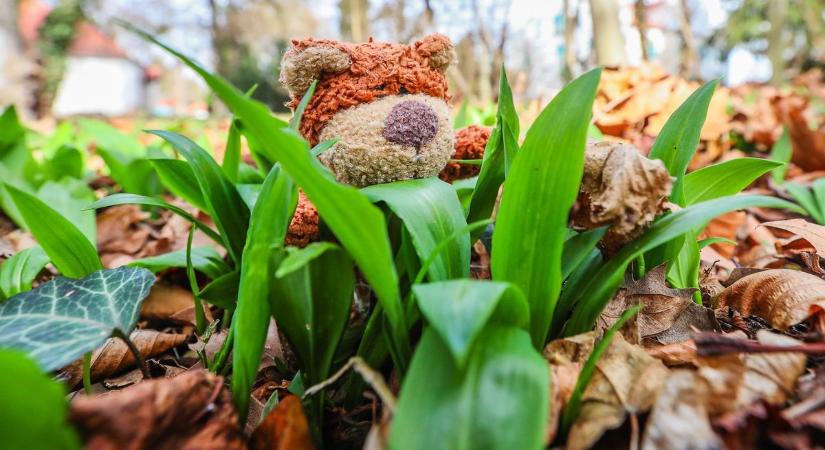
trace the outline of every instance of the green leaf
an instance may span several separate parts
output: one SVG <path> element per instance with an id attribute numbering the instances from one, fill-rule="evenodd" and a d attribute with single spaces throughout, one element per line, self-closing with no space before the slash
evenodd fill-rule
<path id="1" fill-rule="evenodd" d="M 282 278 L 297 270 L 301 269 L 312 261 L 320 256 L 328 250 L 336 250 L 340 247 L 330 242 L 315 242 L 302 249 L 289 248 L 289 253 L 281 262 L 275 274 L 275 278 Z"/>
<path id="2" fill-rule="evenodd" d="M 249 221 L 249 211 L 233 184 L 226 176 L 210 154 L 189 139 L 176 133 L 155 130 L 149 132 L 164 139 L 185 157 L 190 166 L 199 185 L 208 212 L 221 234 L 228 252 L 234 261 L 239 261 L 243 248 Z"/>
<path id="3" fill-rule="evenodd" d="M 492 319 L 496 323 L 518 327 L 525 327 L 529 318 L 528 306 L 522 293 L 516 288 L 508 283 L 486 281 L 452 280 L 433 283 L 414 285 L 413 289 L 422 313 L 430 325 L 447 345 L 459 368 L 464 368 L 470 350 L 481 332 Z"/>
<path id="4" fill-rule="evenodd" d="M 688 166 L 698 146 L 701 130 L 704 124 L 711 99 L 719 81 L 718 79 L 707 83 L 693 93 L 669 118 L 656 139 L 648 157 L 652 159 L 659 159 L 663 161 L 671 176 L 676 177 L 670 197 L 671 201 L 685 207 L 682 181 Z"/>
<path id="5" fill-rule="evenodd" d="M 641 305 L 637 305 L 625 311 L 617 321 L 611 327 L 607 329 L 586 360 L 579 374 L 575 387 L 563 413 L 561 427 L 562 433 L 566 433 L 578 417 L 580 410 L 582 397 L 586 388 L 595 372 L 596 366 L 603 353 L 607 350 L 616 332 L 622 328 L 627 321 L 641 310 Z"/>
<path id="6" fill-rule="evenodd" d="M 194 269 L 203 273 L 213 281 L 232 270 L 224 261 L 218 252 L 211 246 L 193 247 L 191 253 L 192 264 Z M 172 268 L 187 268 L 186 255 L 186 249 L 176 251 L 167 253 L 160 255 L 139 259 L 131 262 L 129 266 L 146 268 L 155 273 Z"/>
<path id="7" fill-rule="evenodd" d="M 328 377 L 334 354 L 348 318 L 355 284 L 354 266 L 347 254 L 337 246 L 327 243 L 313 243 L 303 249 L 293 249 L 285 261 L 296 254 L 287 271 L 277 276 L 270 302 L 271 310 L 279 328 L 285 335 L 298 360 L 305 386 L 315 385 Z M 297 261 L 304 262 L 299 266 L 294 266 Z"/>
<path id="8" fill-rule="evenodd" d="M 233 183 L 237 183 L 238 179 L 241 161 L 241 132 L 235 120 L 232 120 L 227 137 L 227 142 L 224 154 L 224 158 L 222 164 L 222 168 L 228 179 Z"/>
<path id="9" fill-rule="evenodd" d="M 150 162 L 155 169 L 164 187 L 174 195 L 181 198 L 202 211 L 208 211 L 208 210 L 197 180 L 190 166 L 187 162 L 173 159 L 151 159 Z"/>
<path id="10" fill-rule="evenodd" d="M 120 193 L 105 197 L 87 206 L 87 209 L 99 209 L 118 205 L 131 204 L 160 207 L 180 216 L 193 224 L 211 239 L 217 243 L 224 245 L 225 243 L 221 236 L 202 222 L 198 220 L 186 211 L 163 200 L 154 197 L 150 197 L 134 194 L 126 194 Z"/>
<path id="11" fill-rule="evenodd" d="M 478 179 L 470 201 L 467 214 L 467 222 L 471 223 L 490 218 L 499 192 L 499 188 L 509 172 L 509 167 L 518 150 L 518 140 L 520 133 L 519 119 L 514 106 L 512 94 L 503 66 L 500 75 L 498 108 L 496 116 L 496 126 L 493 130 L 487 143 Z M 480 234 L 476 233 L 472 236 L 471 240 L 475 240 Z"/>
<path id="12" fill-rule="evenodd" d="M 276 166 L 270 170 L 266 178 L 260 195 L 251 213 L 249 230 L 241 261 L 237 308 L 233 317 L 235 340 L 233 355 L 233 373 L 231 384 L 236 409 L 244 421 L 248 410 L 250 392 L 257 375 L 257 371 L 264 348 L 267 330 L 271 316 L 270 299 L 273 287 L 273 275 L 283 257 L 283 244 L 297 201 L 297 190 L 291 178 Z"/>
<path id="13" fill-rule="evenodd" d="M 104 149 L 116 151 L 124 155 L 135 157 L 141 157 L 145 156 L 145 149 L 134 136 L 123 134 L 112 126 L 99 120 L 87 119 L 80 119 L 78 122 L 80 133 L 83 135 L 81 140 L 87 143 L 93 143 L 98 150 L 102 148 Z"/>
<path id="14" fill-rule="evenodd" d="M 817 222 L 821 224 L 825 223 L 825 212 L 820 206 L 811 190 L 806 187 L 794 182 L 786 182 L 783 186 L 785 187 L 789 195 L 800 205 L 804 208 L 806 214 L 812 217 Z"/>
<path id="15" fill-rule="evenodd" d="M 784 163 L 786 165 L 778 166 L 772 171 L 772 179 L 777 184 L 783 184 L 787 170 L 787 165 L 790 161 L 792 156 L 792 145 L 789 133 L 787 128 L 783 128 L 783 132 L 779 139 L 775 142 L 770 154 L 770 159 Z"/>
<path id="16" fill-rule="evenodd" d="M 398 285 L 398 278 L 394 269 L 392 252 L 386 230 L 384 218 L 379 209 L 372 205 L 366 197 L 353 187 L 337 184 L 326 176 L 326 169 L 310 155 L 307 143 L 298 135 L 287 128 L 287 124 L 273 116 L 267 108 L 259 102 L 245 98 L 239 91 L 224 80 L 214 76 L 180 53 L 161 43 L 149 34 L 142 32 L 127 24 L 121 24 L 165 49 L 198 73 L 212 90 L 234 113 L 257 141 L 267 143 L 261 150 L 266 151 L 272 161 L 278 161 L 301 188 L 316 208 L 322 218 L 352 257 L 371 286 L 382 304 L 389 320 L 395 358 L 402 371 L 407 357 L 411 352 Z"/>
<path id="17" fill-rule="evenodd" d="M 413 245 L 420 261 L 424 261 L 442 240 L 467 226 L 462 208 L 454 189 L 446 183 L 435 177 L 431 178 L 407 180 L 366 187 L 361 190 L 374 202 L 384 202 L 403 222 L 412 239 Z M 447 247 L 440 252 L 428 268 L 430 280 L 435 281 L 468 277 L 470 265 L 470 233 L 465 231 L 448 242 Z"/>
<path id="18" fill-rule="evenodd" d="M 685 206 L 725 196 L 735 195 L 741 191 L 762 175 L 782 165 L 781 162 L 755 158 L 738 158 L 708 166 L 687 174 L 684 178 L 684 188 Z"/>
<path id="19" fill-rule="evenodd" d="M 124 190 L 131 193 L 150 196 L 159 193 L 160 183 L 154 169 L 148 160 L 140 156 L 129 156 L 116 151 L 100 147 L 97 151 L 106 164 L 113 179 L 122 186 Z"/>
<path id="20" fill-rule="evenodd" d="M 31 248 L 23 250 L 12 256 L 0 265 L 0 296 L 6 299 L 32 288 L 32 282 L 49 261 L 48 257 L 41 247 L 36 246 Z"/>
<path id="21" fill-rule="evenodd" d="M 581 277 L 580 282 L 566 286 L 564 295 L 559 303 L 560 319 L 566 318 L 571 309 L 574 313 L 564 329 L 564 335 L 569 336 L 591 330 L 596 319 L 621 283 L 626 269 L 630 262 L 643 253 L 677 238 L 716 217 L 730 211 L 756 206 L 763 207 L 792 209 L 796 206 L 783 200 L 772 197 L 753 195 L 730 196 L 695 204 L 658 219 L 643 236 L 627 244 L 604 264 L 598 266 L 586 276 Z"/>
<path id="22" fill-rule="evenodd" d="M 532 125 L 513 164 L 500 202 L 494 234 L 491 268 L 494 281 L 510 281 L 523 291 L 530 306 L 530 333 L 535 347 L 540 348 L 545 342 L 561 286 L 563 246 L 569 211 L 577 197 L 583 170 L 586 135 L 601 71 L 597 68 L 576 79 L 559 92 Z"/>
<path id="23" fill-rule="evenodd" d="M 735 241 L 730 239 L 719 237 L 710 237 L 701 240 L 697 242 L 698 247 L 701 249 L 713 244 L 722 243 L 729 244 L 735 246 L 739 244 Z"/>
<path id="24" fill-rule="evenodd" d="M 85 210 L 86 206 L 95 200 L 94 193 L 83 180 L 71 178 L 64 178 L 58 181 L 46 181 L 37 191 L 35 196 L 77 227 L 89 241 L 92 245 L 96 245 L 97 240 L 96 233 L 96 217 L 94 212 Z"/>
<path id="25" fill-rule="evenodd" d="M 102 268 L 96 249 L 77 227 L 39 199 L 33 195 L 6 184 L 5 188 L 23 217 L 29 229 L 57 269 L 65 276 L 75 278 L 80 278 Z"/>
<path id="26" fill-rule="evenodd" d="M 53 180 L 59 180 L 65 177 L 82 179 L 84 175 L 84 169 L 83 156 L 80 151 L 71 146 L 63 145 L 57 149 L 52 157 L 45 161 L 42 166 L 43 175 L 46 179 Z"/>
<path id="27" fill-rule="evenodd" d="M 64 385 L 53 380 L 38 367 L 36 363 L 22 353 L 8 349 L 0 349 L 0 382 L 4 388 L 0 393 L 0 422 L 3 432 L 3 448 L 7 450 L 26 450 L 34 448 L 53 450 L 69 450 L 82 448 L 80 441 L 68 421 L 69 405 Z"/>
<path id="28" fill-rule="evenodd" d="M 44 370 L 49 371 L 63 367 L 99 346 L 117 330 L 128 336 L 137 321 L 140 306 L 156 279 L 148 270 L 126 267 L 97 271 L 80 280 L 59 277 L 44 284 L 33 290 L 16 295 L 0 305 L 0 347 L 12 347 L 23 351 L 38 362 Z"/>
<path id="29" fill-rule="evenodd" d="M 491 326 L 481 332 L 467 359 L 466 368 L 462 370 L 455 361 L 447 345 L 433 329 L 426 330 L 418 346 L 403 384 L 390 435 L 390 449 L 421 450 L 537 450 L 543 448 L 548 412 L 548 365 L 532 347 L 529 335 L 523 330 L 500 326 Z"/>
<path id="30" fill-rule="evenodd" d="M 201 291 L 199 297 L 204 300 L 216 306 L 226 309 L 231 309 L 235 307 L 237 299 L 239 287 L 240 275 L 238 271 L 231 271 L 220 276 L 205 286 Z"/>
<path id="31" fill-rule="evenodd" d="M 305 110 L 315 91 L 317 84 L 317 78 L 311 82 L 309 87 L 302 97 L 289 122 L 289 126 L 293 131 L 298 131 L 300 127 L 302 118 Z"/>
<path id="32" fill-rule="evenodd" d="M 571 237 L 565 241 L 562 256 L 562 280 L 567 279 L 573 271 L 583 263 L 596 247 L 596 246 L 606 232 L 608 227 L 606 226 L 582 232 Z"/>

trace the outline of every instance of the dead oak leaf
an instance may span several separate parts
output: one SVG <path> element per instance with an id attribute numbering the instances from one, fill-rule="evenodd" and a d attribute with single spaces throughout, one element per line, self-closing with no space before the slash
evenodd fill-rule
<path id="1" fill-rule="evenodd" d="M 813 275 L 798 271 L 786 269 L 770 269 L 743 277 L 723 290 L 715 300 L 715 308 L 729 307 L 738 311 L 743 315 L 755 315 L 767 320 L 772 327 L 781 330 L 786 330 L 792 326 L 825 309 L 825 280 Z"/>
<path id="2" fill-rule="evenodd" d="M 650 270 L 641 280 L 629 282 L 608 304 L 601 314 L 597 323 L 597 330 L 605 330 L 615 323 L 624 311 L 638 304 L 642 304 L 642 309 L 635 318 L 639 341 L 648 344 L 671 344 L 689 340 L 692 332 L 699 330 L 718 330 L 718 325 L 711 310 L 695 303 L 693 299 L 694 289 L 670 289 L 665 280 L 667 268 L 663 265 Z"/>
<path id="3" fill-rule="evenodd" d="M 597 363 L 595 372 L 582 397 L 581 413 L 570 429 L 566 449 L 572 450 L 590 449 L 606 431 L 616 428 L 623 424 L 628 414 L 635 415 L 646 412 L 651 408 L 669 370 L 658 360 L 651 357 L 639 346 L 628 343 L 620 334 L 616 334 L 608 348 Z"/>
<path id="4" fill-rule="evenodd" d="M 309 426 L 298 397 L 293 395 L 288 395 L 281 399 L 277 406 L 260 424 L 253 433 L 249 442 L 249 449 L 254 450 L 310 450 L 314 448 L 309 431 Z"/>
<path id="5" fill-rule="evenodd" d="M 816 251 L 816 253 L 822 257 L 825 257 L 825 226 L 818 225 L 807 221 L 803 219 L 791 219 L 789 220 L 776 221 L 763 223 L 763 226 L 781 229 L 792 233 L 807 241 Z"/>
<path id="6" fill-rule="evenodd" d="M 590 229 L 610 224 L 610 227 L 602 241 L 602 246 L 609 252 L 613 252 L 625 243 L 642 234 L 658 215 L 664 211 L 664 201 L 670 193 L 673 180 L 661 161 L 647 159 L 633 146 L 623 143 L 606 141 L 597 143 L 591 142 L 587 144 L 584 172 L 578 200 L 571 217 L 574 227 Z"/>
<path id="7" fill-rule="evenodd" d="M 551 375 L 549 379 L 550 385 L 548 424 L 545 440 L 546 445 L 551 443 L 556 437 L 562 412 L 571 398 L 574 389 L 583 363 L 592 352 L 600 333 L 592 331 L 585 333 L 555 340 L 547 344 L 542 353 L 548 362 Z"/>

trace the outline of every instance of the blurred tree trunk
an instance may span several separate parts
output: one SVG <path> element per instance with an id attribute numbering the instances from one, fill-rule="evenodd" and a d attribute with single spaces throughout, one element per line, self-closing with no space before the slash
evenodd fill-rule
<path id="1" fill-rule="evenodd" d="M 649 60 L 647 45 L 646 12 L 646 6 L 644 0 L 636 0 L 634 4 L 634 17 L 639 34 L 640 41 L 641 55 L 644 62 Z"/>
<path id="2" fill-rule="evenodd" d="M 564 29 L 564 66 L 562 72 L 562 77 L 565 83 L 573 80 L 573 73 L 576 62 L 576 58 L 574 45 L 574 34 L 577 23 L 577 14 L 574 12 L 577 10 L 578 2 L 574 0 L 574 5 L 571 5 L 571 0 L 563 0 Z"/>
<path id="3" fill-rule="evenodd" d="M 10 0 L 0 1 L 0 107 L 9 104 L 15 104 L 23 107 L 21 112 L 26 112 L 28 104 L 32 98 L 26 82 L 24 69 L 30 65 L 25 63 L 17 27 L 18 6 L 16 1 Z"/>
<path id="4" fill-rule="evenodd" d="M 680 0 L 680 7 L 681 11 L 680 18 L 680 32 L 683 46 L 682 50 L 681 75 L 686 78 L 693 79 L 697 77 L 697 72 L 699 60 L 698 50 L 696 40 L 692 30 L 690 21 L 692 14 L 687 0 Z"/>
<path id="5" fill-rule="evenodd" d="M 825 7 L 825 3 L 821 0 L 802 0 L 802 16 L 806 26 L 806 31 L 808 43 L 814 54 L 810 55 L 815 59 L 820 59 L 825 58 L 825 28 L 823 21 L 822 12 Z"/>
<path id="6" fill-rule="evenodd" d="M 619 20 L 619 10 L 617 0 L 590 0 L 593 28 L 593 33 L 596 51 L 597 64 L 607 66 L 620 66 L 626 61 L 624 45 L 624 41 Z"/>
<path id="7" fill-rule="evenodd" d="M 787 15 L 787 0 L 772 0 L 768 2 L 768 9 L 767 14 L 770 25 L 770 29 L 768 33 L 768 49 L 767 54 L 772 66 L 771 84 L 776 85 L 780 84 L 784 78 L 786 64 L 784 59 L 785 43 L 783 36 L 783 28 Z"/>
<path id="8" fill-rule="evenodd" d="M 341 0 L 339 4 L 340 14 L 340 30 L 345 39 L 354 42 L 363 42 L 367 40 L 370 34 L 369 27 L 369 0 Z"/>

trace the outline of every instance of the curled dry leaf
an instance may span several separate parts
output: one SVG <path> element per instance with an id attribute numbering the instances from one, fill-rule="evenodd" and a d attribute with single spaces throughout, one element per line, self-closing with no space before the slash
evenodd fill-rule
<path id="1" fill-rule="evenodd" d="M 607 141 L 587 144 L 584 173 L 578 200 L 571 217 L 574 227 L 590 229 L 610 224 L 601 244 L 608 252 L 612 252 L 627 242 L 642 234 L 657 216 L 664 211 L 664 201 L 670 193 L 673 180 L 661 161 L 647 159 L 633 146 L 623 143 Z"/>
<path id="2" fill-rule="evenodd" d="M 550 379 L 550 398 L 546 444 L 551 443 L 556 437 L 562 412 L 571 398 L 574 389 L 583 363 L 593 351 L 599 332 L 590 332 L 555 340 L 546 345 L 542 353 L 549 365 L 551 374 Z"/>
<path id="3" fill-rule="evenodd" d="M 136 363 L 134 357 L 122 339 L 112 338 L 106 341 L 103 346 L 93 352 L 91 362 L 91 382 L 96 382 L 124 372 L 129 369 L 136 368 Z M 183 344 L 188 339 L 188 335 L 180 334 L 162 333 L 154 330 L 143 329 L 132 331 L 130 338 L 145 359 L 155 357 Z M 71 387 L 76 387 L 82 380 L 82 361 L 76 361 L 63 370 L 62 374 L 66 379 L 66 384 Z"/>
<path id="4" fill-rule="evenodd" d="M 642 310 L 634 318 L 638 332 L 638 341 L 648 346 L 660 344 L 671 344 L 689 340 L 692 332 L 699 330 L 714 330 L 719 329 L 712 310 L 695 303 L 692 296 L 695 289 L 675 289 L 668 287 L 665 280 L 666 268 L 662 265 L 651 270 L 640 280 L 629 283 L 619 291 L 603 311 L 597 322 L 597 330 L 605 330 L 615 323 L 624 311 L 638 304 L 642 304 Z"/>
<path id="5" fill-rule="evenodd" d="M 778 228 L 792 233 L 807 241 L 815 250 L 818 255 L 825 258 L 825 226 L 818 225 L 807 221 L 803 219 L 792 219 L 780 221 L 768 222 L 761 224 L 767 227 Z"/>
<path id="6" fill-rule="evenodd" d="M 70 420 L 84 440 L 87 449 L 111 450 L 216 449 L 229 450 L 246 448 L 239 421 L 232 404 L 231 395 L 225 388 L 223 378 L 204 371 L 190 371 L 176 377 L 150 380 L 119 391 L 97 396 L 78 396 L 71 403 Z"/>
<path id="7" fill-rule="evenodd" d="M 280 399 L 278 404 L 253 432 L 249 442 L 249 449 L 254 450 L 310 450 L 314 448 L 310 434 L 308 423 L 303 411 L 300 399 L 292 394 Z"/>
<path id="8" fill-rule="evenodd" d="M 671 372 L 659 394 L 647 423 L 641 446 L 643 450 L 667 449 L 672 450 L 711 450 L 724 448 L 721 440 L 714 432 L 709 422 L 706 404 L 710 393 L 706 380 L 702 379 L 695 371 L 681 369 Z"/>
<path id="9" fill-rule="evenodd" d="M 697 356 L 697 349 L 694 340 L 687 340 L 685 341 L 664 345 L 647 347 L 646 350 L 648 354 L 664 363 L 667 367 L 691 365 L 695 364 Z"/>
<path id="10" fill-rule="evenodd" d="M 786 269 L 771 269 L 745 276 L 722 291 L 715 301 L 715 308 L 729 307 L 737 310 L 744 315 L 755 315 L 767 320 L 772 327 L 781 330 L 786 330 L 792 326 L 825 309 L 825 280 L 813 275 L 798 271 Z"/>
<path id="11" fill-rule="evenodd" d="M 772 99 L 775 113 L 782 121 L 788 129 L 793 148 L 791 161 L 805 171 L 825 170 L 825 128 L 811 129 L 806 115 L 810 113 L 807 100 L 799 96 L 783 96 Z"/>
<path id="12" fill-rule="evenodd" d="M 157 321 L 168 321 L 181 324 L 194 324 L 186 320 L 180 320 L 181 312 L 193 307 L 194 303 L 194 297 L 190 291 L 179 286 L 159 282 L 152 286 L 149 295 L 141 306 L 140 318 L 144 320 Z"/>
<path id="13" fill-rule="evenodd" d="M 587 449 L 592 447 L 606 431 L 622 426 L 628 414 L 637 415 L 645 412 L 651 408 L 668 373 L 668 369 L 658 360 L 651 357 L 640 347 L 629 343 L 619 334 L 615 334 L 610 345 L 596 365 L 596 370 L 583 395 L 580 415 L 571 428 L 569 433 L 566 449 L 571 450 Z"/>

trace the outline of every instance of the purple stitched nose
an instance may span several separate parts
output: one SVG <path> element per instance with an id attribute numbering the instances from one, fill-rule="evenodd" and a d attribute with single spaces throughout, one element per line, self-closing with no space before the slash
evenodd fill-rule
<path id="1" fill-rule="evenodd" d="M 411 146 L 419 148 L 433 139 L 437 133 L 438 127 L 438 117 L 434 110 L 425 103 L 413 100 L 408 100 L 395 105 L 385 120 L 385 127 L 383 133 L 384 138 L 391 142 L 406 146 Z"/>

